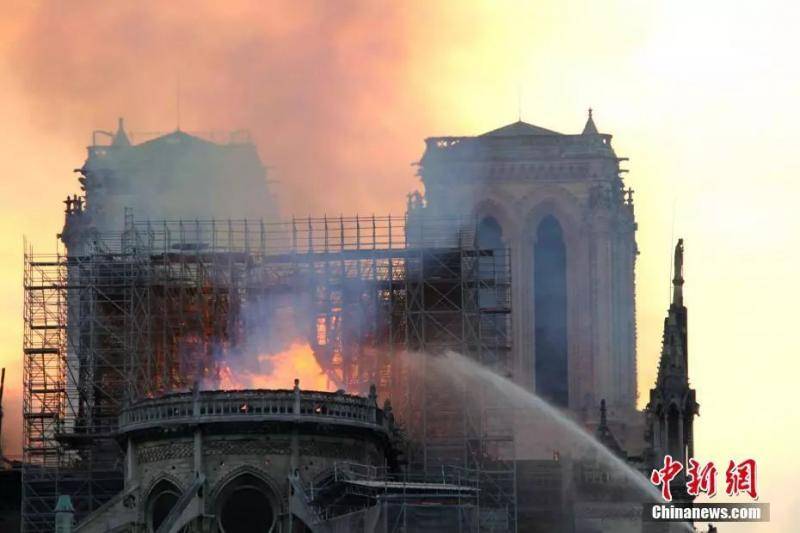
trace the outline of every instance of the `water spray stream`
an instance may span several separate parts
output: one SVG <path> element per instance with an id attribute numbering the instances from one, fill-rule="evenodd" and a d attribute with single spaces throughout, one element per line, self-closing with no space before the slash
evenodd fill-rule
<path id="1" fill-rule="evenodd" d="M 618 457 L 578 424 L 541 398 L 488 368 L 465 356 L 450 351 L 441 356 L 428 356 L 422 355 L 418 357 L 427 357 L 426 367 L 454 383 L 470 380 L 476 380 L 489 386 L 516 406 L 520 406 L 542 414 L 552 421 L 578 443 L 589 446 L 605 464 L 623 475 L 650 501 L 661 502 L 661 496 L 658 490 L 638 471 Z M 689 533 L 696 530 L 688 523 L 680 523 Z"/>

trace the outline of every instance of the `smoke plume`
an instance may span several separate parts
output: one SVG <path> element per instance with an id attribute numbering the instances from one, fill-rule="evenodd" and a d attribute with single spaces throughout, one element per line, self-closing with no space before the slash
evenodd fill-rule
<path id="1" fill-rule="evenodd" d="M 92 129 L 112 129 L 119 114 L 125 116 L 137 142 L 135 132 L 170 131 L 179 125 L 185 132 L 250 128 L 287 213 L 352 212 L 363 209 L 400 212 L 406 192 L 415 185 L 410 164 L 422 151 L 420 132 L 425 131 L 423 93 L 403 89 L 400 80 L 416 53 L 408 36 L 412 20 L 400 4 L 389 2 L 275 2 L 263 3 L 231 2 L 222 7 L 217 1 L 166 5 L 157 2 L 92 4 L 90 9 L 71 3 L 44 6 L 32 15 L 12 53 L 12 62 L 34 111 L 31 117 L 39 127 L 86 142 Z"/>

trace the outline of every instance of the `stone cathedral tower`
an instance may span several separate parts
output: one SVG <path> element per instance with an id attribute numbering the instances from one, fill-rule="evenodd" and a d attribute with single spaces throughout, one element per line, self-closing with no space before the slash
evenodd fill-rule
<path id="1" fill-rule="evenodd" d="M 419 171 L 426 195 L 409 203 L 434 215 L 478 217 L 477 240 L 490 250 L 493 246 L 510 248 L 513 285 L 513 341 L 516 381 L 556 404 L 591 419 L 602 398 L 608 403 L 609 418 L 622 421 L 635 419 L 636 369 L 634 287 L 634 266 L 637 253 L 632 190 L 624 188 L 620 159 L 611 147 L 611 135 L 598 132 L 591 111 L 581 134 L 562 134 L 520 121 L 475 137 L 439 137 L 427 139 Z"/>
<path id="2" fill-rule="evenodd" d="M 693 433 L 694 419 L 699 413 L 699 405 L 696 400 L 696 391 L 689 386 L 688 329 L 687 310 L 683 300 L 683 260 L 684 248 L 683 239 L 679 239 L 674 252 L 674 271 L 672 300 L 664 324 L 661 355 L 655 386 L 650 391 L 649 401 L 645 410 L 646 420 L 645 434 L 647 443 L 645 458 L 646 466 L 660 468 L 665 455 L 669 455 L 686 466 L 689 458 L 694 457 L 694 438 Z M 685 489 L 685 469 L 672 484 L 673 490 L 679 499 L 689 499 Z"/>

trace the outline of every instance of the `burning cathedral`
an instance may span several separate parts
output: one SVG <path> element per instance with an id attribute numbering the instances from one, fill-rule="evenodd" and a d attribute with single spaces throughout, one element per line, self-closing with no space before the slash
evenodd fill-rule
<path id="1" fill-rule="evenodd" d="M 671 531 L 667 525 L 642 521 L 642 505 L 653 498 L 645 476 L 668 455 L 684 460 L 693 453 L 693 420 L 699 409 L 688 379 L 687 311 L 683 300 L 683 241 L 675 247 L 673 293 L 665 323 L 658 377 L 644 412 L 637 409 L 635 290 L 636 228 L 633 197 L 608 134 L 600 133 L 590 112 L 581 134 L 563 134 L 520 121 L 475 137 L 430 137 L 417 167 L 425 191 L 409 193 L 406 215 L 279 219 L 257 149 L 243 131 L 220 141 L 178 131 L 135 144 L 121 120 L 115 132 L 96 131 L 79 175 L 81 193 L 67 198 L 61 249 L 55 255 L 26 251 L 24 448 L 22 526 L 24 532 L 300 532 L 551 531 L 578 532 Z M 672 493 L 691 503 L 677 478 Z"/>

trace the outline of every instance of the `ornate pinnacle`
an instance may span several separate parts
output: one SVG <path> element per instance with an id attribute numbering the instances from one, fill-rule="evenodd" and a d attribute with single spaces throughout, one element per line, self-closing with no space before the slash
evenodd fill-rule
<path id="1" fill-rule="evenodd" d="M 683 272 L 683 255 L 684 249 L 683 240 L 681 237 L 676 245 L 674 255 L 674 277 L 672 281 L 673 283 L 673 295 L 672 302 L 674 305 L 681 306 L 683 305 L 683 297 L 682 288 L 684 283 Z"/>

